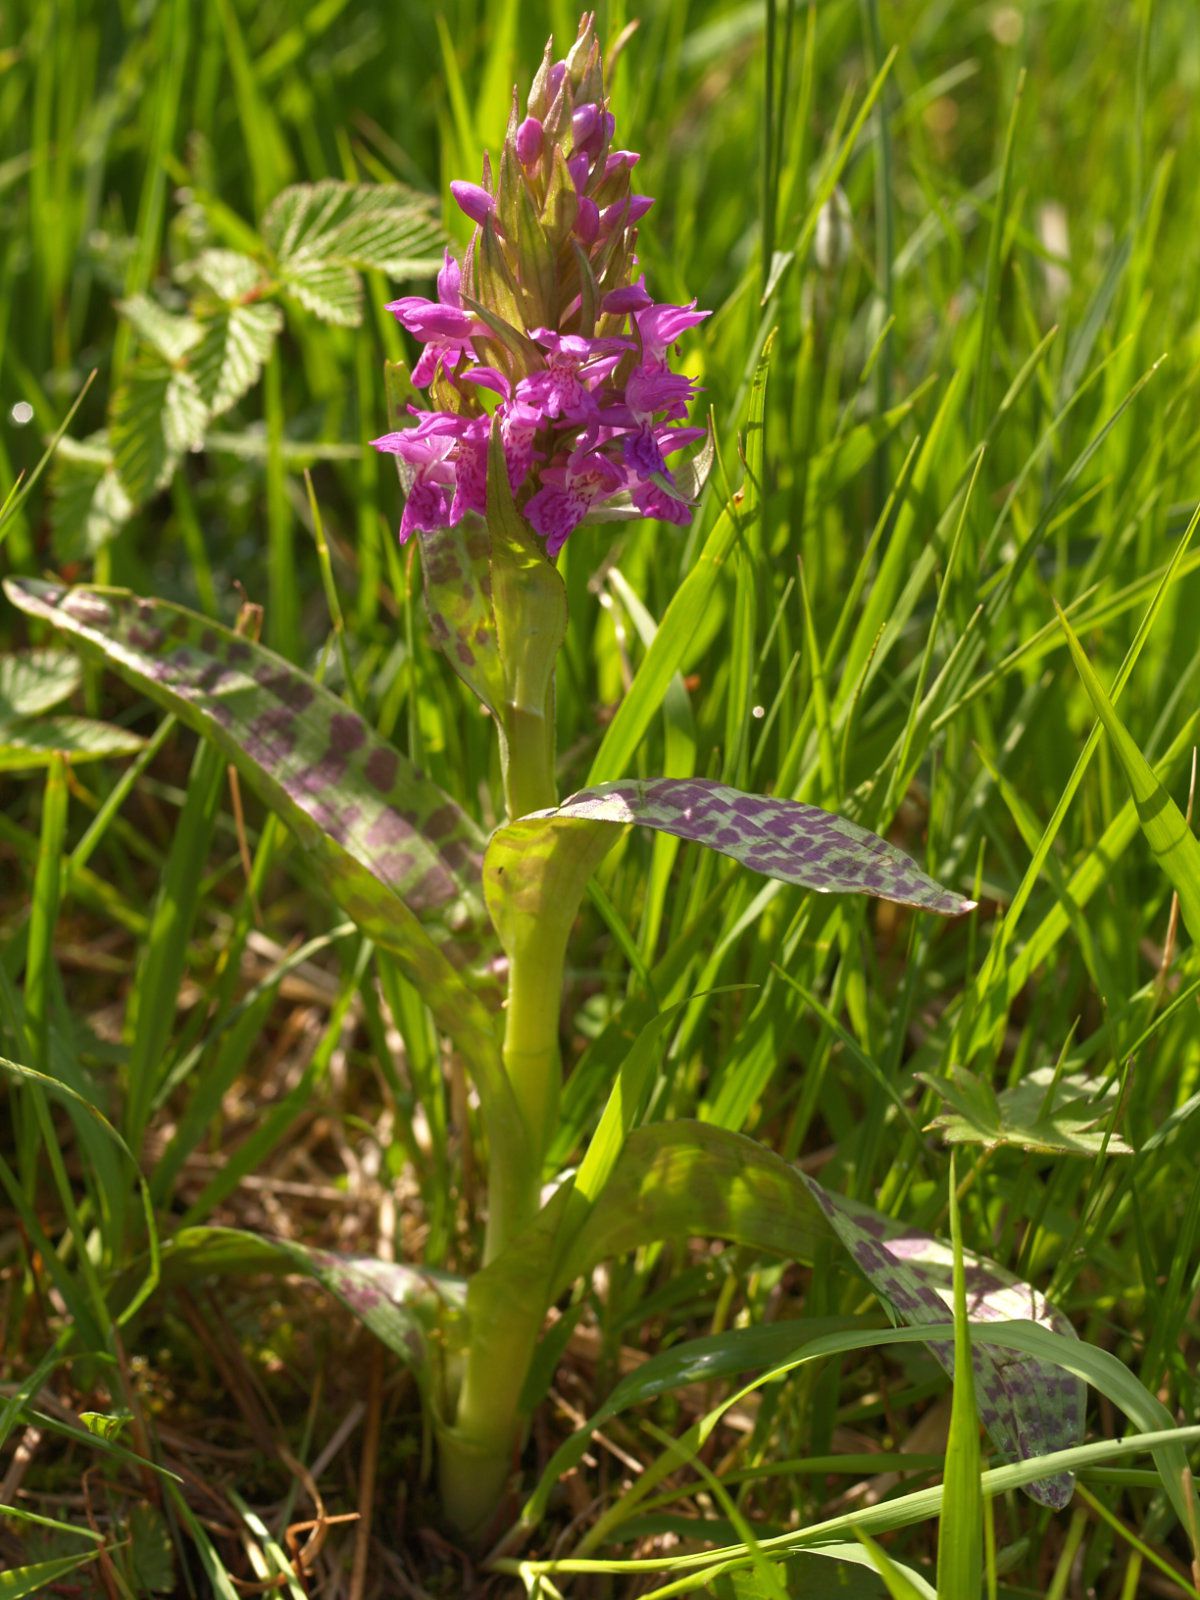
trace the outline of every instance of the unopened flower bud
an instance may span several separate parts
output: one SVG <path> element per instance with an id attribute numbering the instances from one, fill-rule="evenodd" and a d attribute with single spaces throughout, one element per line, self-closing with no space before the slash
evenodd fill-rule
<path id="1" fill-rule="evenodd" d="M 585 145 L 600 125 L 601 109 L 596 103 L 586 103 L 575 108 L 572 117 L 572 135 L 576 149 Z"/>
<path id="2" fill-rule="evenodd" d="M 450 183 L 451 194 L 462 211 L 473 222 L 481 224 L 495 212 L 495 200 L 487 191 L 477 184 L 459 180 Z"/>
<path id="3" fill-rule="evenodd" d="M 587 180 L 590 168 L 590 160 L 586 153 L 578 152 L 570 157 L 567 162 L 567 167 L 577 192 L 582 191 Z"/>
<path id="4" fill-rule="evenodd" d="M 529 116 L 524 119 L 517 129 L 515 139 L 516 153 L 521 164 L 528 168 L 534 166 L 541 157 L 543 146 L 543 125 L 537 117 Z"/>
<path id="5" fill-rule="evenodd" d="M 600 223 L 599 212 L 596 204 L 589 196 L 581 195 L 578 200 L 578 206 L 574 229 L 576 236 L 585 244 L 590 244 L 598 237 Z"/>

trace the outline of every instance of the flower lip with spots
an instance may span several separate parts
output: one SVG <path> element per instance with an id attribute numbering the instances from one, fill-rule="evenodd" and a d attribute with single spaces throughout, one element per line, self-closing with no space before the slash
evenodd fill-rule
<path id="1" fill-rule="evenodd" d="M 609 108 L 593 18 L 586 15 L 567 58 L 554 60 L 551 40 L 521 116 L 515 106 L 496 170 L 485 158 L 481 182 L 452 182 L 451 196 L 476 228 L 461 263 L 447 250 L 434 299 L 405 295 L 387 307 L 421 348 L 411 379 L 430 395 L 429 410 L 410 409 L 416 423 L 373 441 L 376 448 L 396 455 L 408 490 L 399 536 L 453 526 L 471 511 L 486 515 L 487 439 L 495 416 L 516 506 L 554 559 L 571 533 L 605 502 L 625 497 L 615 516 L 642 515 L 677 524 L 690 522 L 692 507 L 674 488 L 666 458 L 705 435 L 685 420 L 699 386 L 670 366 L 670 351 L 682 334 L 702 322 L 709 312 L 653 299 L 636 257 L 637 224 L 654 202 L 630 188 L 638 153 L 614 147 L 615 122 Z"/>

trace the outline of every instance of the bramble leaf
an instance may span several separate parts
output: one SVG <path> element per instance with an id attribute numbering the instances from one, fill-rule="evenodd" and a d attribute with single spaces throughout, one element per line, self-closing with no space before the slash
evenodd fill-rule
<path id="1" fill-rule="evenodd" d="M 54 553 L 61 564 L 90 559 L 117 534 L 136 509 L 118 477 L 107 430 L 101 430 L 80 441 L 63 436 L 56 451 L 51 472 L 50 516 Z"/>
<path id="2" fill-rule="evenodd" d="M 117 309 L 131 324 L 141 339 L 148 344 L 169 364 L 175 364 L 197 343 L 201 335 L 201 327 L 192 317 L 170 312 L 147 294 L 139 293 L 117 303 Z"/>
<path id="3" fill-rule="evenodd" d="M 0 720 L 7 721 L 18 717 L 39 715 L 66 699 L 81 685 L 82 673 L 78 659 L 68 651 L 49 649 L 34 649 L 0 656 Z"/>
<path id="4" fill-rule="evenodd" d="M 323 319 L 345 326 L 357 326 L 361 321 L 361 284 L 357 272 L 374 268 L 395 281 L 434 272 L 441 263 L 443 239 L 432 200 L 402 185 L 357 184 L 329 179 L 311 184 L 298 184 L 284 190 L 270 206 L 263 220 L 263 237 L 275 256 L 284 291 Z"/>
<path id="5" fill-rule="evenodd" d="M 45 716 L 45 712 L 71 695 L 78 688 L 82 674 L 77 659 L 67 651 L 33 650 L 0 657 L 0 771 L 30 770 L 46 766 L 54 754 L 62 753 L 75 761 L 128 754 L 140 748 L 144 741 L 137 735 L 119 727 L 76 716 Z"/>
<path id="6" fill-rule="evenodd" d="M 188 368 L 211 420 L 220 417 L 257 382 L 283 324 L 283 314 L 278 306 L 268 302 L 229 305 L 205 321 L 202 336 L 189 356 Z"/>
<path id="7" fill-rule="evenodd" d="M 202 445 L 208 414 L 194 377 L 188 371 L 176 369 L 157 358 L 147 357 L 135 361 L 112 398 L 109 431 L 115 465 L 122 486 L 135 507 L 169 481 L 181 454 Z"/>
<path id="8" fill-rule="evenodd" d="M 0 771 L 27 771 L 47 766 L 55 754 L 65 755 L 72 763 L 129 755 L 142 748 L 144 741 L 139 735 L 114 725 L 78 716 L 54 715 L 5 721 L 0 715 Z"/>
<path id="9" fill-rule="evenodd" d="M 231 249 L 213 248 L 203 252 L 179 270 L 179 276 L 202 284 L 221 300 L 231 303 L 239 301 L 258 287 L 264 281 L 264 267 L 251 257 Z"/>
<path id="10" fill-rule="evenodd" d="M 1132 1148 L 1117 1134 L 1107 1132 L 1119 1105 L 1120 1087 L 1116 1079 L 1103 1084 L 1082 1074 L 1064 1074 L 1056 1079 L 1055 1068 L 1046 1065 L 1030 1071 L 1015 1085 L 996 1094 L 991 1085 L 961 1067 L 952 1067 L 946 1076 L 922 1073 L 915 1075 L 941 1097 L 947 1108 L 928 1124 L 951 1143 L 978 1143 L 990 1150 L 1006 1144 L 1038 1153 L 1067 1155 L 1132 1154 Z"/>

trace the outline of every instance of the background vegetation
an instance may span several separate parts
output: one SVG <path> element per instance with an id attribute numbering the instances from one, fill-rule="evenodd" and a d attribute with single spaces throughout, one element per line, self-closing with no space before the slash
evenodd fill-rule
<path id="1" fill-rule="evenodd" d="M 605 1092 L 625 999 L 687 1005 L 665 1051 L 656 1109 L 748 1130 L 847 1193 L 944 1232 L 947 1161 L 925 1075 L 963 1068 L 1002 1091 L 1058 1068 L 1100 1077 L 1112 1093 L 1067 1155 L 1006 1129 L 959 1154 L 965 1240 L 1050 1293 L 1087 1341 L 1118 1354 L 1182 1423 L 1197 1423 L 1199 967 L 1107 743 L 1088 740 L 1094 716 L 1052 611 L 1061 603 L 1106 686 L 1137 639 L 1119 715 L 1182 809 L 1187 803 L 1198 677 L 1196 564 L 1184 537 L 1197 502 L 1200 13 L 1186 0 L 768 4 L 652 0 L 598 7 L 609 45 L 637 17 L 611 75 L 619 138 L 643 153 L 641 188 L 657 197 L 640 248 L 654 295 L 715 308 L 687 355 L 715 418 L 721 463 L 695 528 L 583 529 L 563 558 L 573 615 L 559 701 L 562 791 L 583 785 L 617 703 L 655 690 L 637 670 L 737 467 L 750 372 L 774 326 L 761 517 L 685 627 L 689 645 L 644 742 L 606 750 L 594 776 L 701 773 L 839 808 L 893 838 L 982 907 L 955 925 L 761 882 L 667 839 L 632 839 L 610 859 L 580 927 L 564 1038 L 575 1053 L 557 1154 L 567 1160 Z M 265 605 L 264 637 L 353 695 L 440 780 L 492 806 L 491 730 L 428 644 L 412 550 L 397 552 L 398 487 L 365 442 L 387 425 L 382 359 L 405 354 L 381 273 L 368 272 L 361 327 L 332 325 L 296 301 L 244 393 L 139 505 L 113 509 L 101 429 L 141 347 L 114 303 L 149 291 L 182 308 L 187 262 L 206 246 L 246 249 L 284 186 L 331 176 L 410 183 L 461 240 L 447 188 L 503 130 L 512 82 L 527 82 L 548 31 L 574 37 L 567 4 L 213 4 L 16 0 L 0 19 L 0 496 L 35 465 L 87 382 L 66 449 L 0 531 L 3 571 L 111 581 L 233 620 L 243 597 Z M 310 1242 L 458 1268 L 477 1250 L 470 1109 L 414 995 L 341 920 L 285 837 L 202 750 L 112 679 L 86 673 L 68 705 L 148 741 L 133 755 L 0 778 L 0 1051 L 72 1086 L 135 1144 L 159 1227 L 226 1219 Z M 112 1340 L 100 1324 L 146 1280 L 146 1234 L 125 1156 L 102 1125 L 27 1081 L 8 1086 L 0 1166 L 0 1499 L 21 1511 L 0 1534 L 0 1563 L 59 1562 L 44 1593 L 245 1593 L 319 1523 L 310 1594 L 462 1593 L 458 1559 L 427 1524 L 415 1399 L 346 1317 L 307 1287 L 202 1279 L 153 1294 Z M 727 1492 L 693 1470 L 622 1518 L 593 1558 L 668 1558 L 692 1539 L 758 1536 L 939 1480 L 950 1401 L 941 1370 L 913 1343 L 811 1369 L 736 1410 L 702 1454 Z M 647 1252 L 595 1286 L 528 1458 L 534 1470 L 644 1352 L 760 1319 L 864 1313 L 864 1287 L 839 1266 L 809 1274 L 698 1244 L 690 1253 Z M 994 1594 L 1196 1594 L 1157 1475 L 1128 1465 L 1086 1473 L 1070 1512 L 1054 1516 L 1013 1492 L 994 1500 L 987 1547 Z M 526 1551 L 568 1553 L 663 1444 L 721 1396 L 685 1388 L 610 1422 Z M 594 1573 L 571 1593 L 646 1593 L 661 1579 Z M 928 1520 L 887 1540 L 917 1567 L 933 1555 Z M 345 620 L 345 655 L 334 649 L 320 530 Z M 1088 1414 L 1099 1439 L 1125 1426 L 1103 1393 Z M 844 146 L 844 207 L 817 214 Z M 851 126 L 893 48 L 878 115 Z M 796 1593 L 854 1593 L 797 1566 Z M 3 609 L 3 648 L 30 643 L 22 618 Z M 104 1563 L 71 1527 L 112 1536 Z"/>

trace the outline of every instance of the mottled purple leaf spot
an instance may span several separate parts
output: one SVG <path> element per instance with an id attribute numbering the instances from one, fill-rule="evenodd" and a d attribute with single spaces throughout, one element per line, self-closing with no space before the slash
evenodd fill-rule
<path id="1" fill-rule="evenodd" d="M 953 1316 L 952 1255 L 950 1248 L 933 1237 L 827 1191 L 808 1175 L 800 1174 L 809 1191 L 828 1217 L 837 1235 L 875 1290 L 906 1325 L 946 1324 Z M 1081 1381 L 1057 1367 L 1033 1357 L 974 1344 L 972 1354 L 980 1416 L 998 1449 L 1022 1461 L 1077 1445 L 1083 1437 L 1085 1390 Z M 1071 1323 L 1035 1290 L 995 1265 L 966 1257 L 968 1318 L 977 1323 L 1032 1320 L 1068 1336 L 1075 1335 Z M 1058 1509 L 1070 1502 L 1074 1475 L 1060 1472 L 1029 1484 L 1026 1491 L 1039 1503 Z M 929 1340 L 929 1349 L 951 1377 L 954 1369 L 953 1345 L 945 1340 Z"/>
<path id="2" fill-rule="evenodd" d="M 812 806 L 781 799 L 750 795 L 707 779 L 622 780 L 579 792 L 553 810 L 534 814 L 539 818 L 640 825 L 712 848 L 767 876 L 822 892 L 863 893 L 946 915 L 957 915 L 972 909 L 974 903 L 934 882 L 903 852 L 854 823 Z"/>

